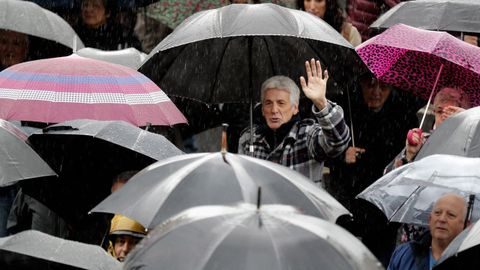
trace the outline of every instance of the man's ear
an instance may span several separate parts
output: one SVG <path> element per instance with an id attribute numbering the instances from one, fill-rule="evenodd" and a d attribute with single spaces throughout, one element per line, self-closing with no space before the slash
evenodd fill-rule
<path id="1" fill-rule="evenodd" d="M 300 105 L 297 104 L 293 105 L 293 115 L 294 115 L 298 114 L 299 110 L 299 106 Z"/>

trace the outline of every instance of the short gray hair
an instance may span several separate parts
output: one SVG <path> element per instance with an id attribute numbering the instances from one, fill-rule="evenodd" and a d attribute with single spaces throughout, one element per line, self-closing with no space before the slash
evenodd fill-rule
<path id="1" fill-rule="evenodd" d="M 288 77 L 282 75 L 279 75 L 271 77 L 270 78 L 263 82 L 262 86 L 261 87 L 261 102 L 263 103 L 265 92 L 269 89 L 275 89 L 273 88 L 285 90 L 290 93 L 290 100 L 293 106 L 294 105 L 298 105 L 299 103 L 300 90 L 296 83 L 291 79 Z"/>
<path id="2" fill-rule="evenodd" d="M 457 106 L 465 109 L 469 109 L 471 107 L 469 97 L 462 89 L 458 88 L 444 87 L 437 93 L 434 99 L 434 106 L 436 107 L 438 103 L 453 102 Z"/>

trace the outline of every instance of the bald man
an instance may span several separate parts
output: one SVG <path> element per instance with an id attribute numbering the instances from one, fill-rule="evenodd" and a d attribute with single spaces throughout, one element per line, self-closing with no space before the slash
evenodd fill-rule
<path id="1" fill-rule="evenodd" d="M 429 230 L 416 241 L 411 241 L 397 247 L 392 256 L 387 270 L 431 270 L 443 252 L 456 236 L 462 232 L 464 228 L 464 224 L 467 212 L 467 205 L 465 200 L 461 195 L 449 193 L 442 196 L 435 203 L 429 218 Z"/>

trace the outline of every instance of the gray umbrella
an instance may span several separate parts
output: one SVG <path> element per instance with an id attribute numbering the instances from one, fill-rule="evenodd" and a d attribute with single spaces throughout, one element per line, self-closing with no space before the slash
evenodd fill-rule
<path id="1" fill-rule="evenodd" d="M 437 128 L 434 131 L 420 150 L 414 160 L 419 160 L 427 156 L 434 154 L 446 154 L 473 157 L 480 157 L 480 107 L 475 107 L 448 118 Z"/>
<path id="2" fill-rule="evenodd" d="M 463 195 L 468 201 L 469 195 L 475 195 L 475 200 L 473 205 L 472 220 L 477 221 L 480 217 L 480 158 L 471 158 L 458 156 L 437 154 L 426 157 L 420 160 L 400 167 L 390 172 L 379 179 L 359 194 L 358 193 L 357 198 L 365 199 L 373 204 L 381 210 L 390 221 L 420 225 L 424 226 L 428 224 L 428 217 L 436 200 L 444 194 L 454 192 Z"/>
<path id="3" fill-rule="evenodd" d="M 478 256 L 480 253 L 480 222 L 476 222 L 475 224 L 468 228 L 458 235 L 455 238 L 448 246 L 442 254 L 441 258 L 437 262 L 437 266 L 433 269 L 480 269 L 480 261 Z"/>
<path id="4" fill-rule="evenodd" d="M 266 203 L 274 203 L 294 205 L 306 214 L 322 218 L 334 222 L 339 216 L 350 213 L 343 206 L 324 190 L 318 187 L 307 178 L 295 171 L 275 163 L 246 156 L 227 153 L 218 153 L 189 154 L 175 157 L 158 162 L 146 168 L 137 174 L 120 190 L 112 194 L 90 211 L 95 212 L 119 213 L 138 221 L 148 228 L 153 228 L 167 219 L 185 209 L 199 205 L 209 205 L 228 204 L 240 202 L 256 203 L 258 186 L 262 188 L 262 201 Z"/>
<path id="5" fill-rule="evenodd" d="M 0 238 L 0 268 L 4 270 L 36 269 L 76 269 L 99 270 L 120 270 L 122 265 L 115 259 L 99 246 L 87 244 L 79 242 L 67 240 L 49 235 L 35 230 L 27 230 L 11 236 Z"/>
<path id="6" fill-rule="evenodd" d="M 33 3 L 28 1 L 8 0 L 0 0 L 0 29 L 10 30 L 50 40 L 57 42 L 75 50 L 75 49 L 85 47 L 73 29 L 65 20 L 56 14 Z"/>
<path id="7" fill-rule="evenodd" d="M 419 0 L 417 1 L 409 1 L 400 3 L 388 11 L 371 24 L 370 28 L 376 28 L 383 29 L 388 28 L 396 24 L 401 23 L 418 28 L 429 30 L 433 30 L 450 31 L 472 33 L 480 33 L 480 1 L 476 0 Z"/>
<path id="8" fill-rule="evenodd" d="M 27 135 L 25 134 L 11 123 L 4 120 L 0 119 L 0 186 L 8 185 L 19 180 L 50 176 L 56 176 L 56 174 L 47 164 L 30 146 L 27 142 Z"/>
<path id="9" fill-rule="evenodd" d="M 262 205 L 259 210 L 255 205 L 243 204 L 235 207 L 223 206 L 205 206 L 188 209 L 158 227 L 129 254 L 124 269 L 134 270 L 152 270 L 164 266 L 169 269 L 189 269 L 270 270 L 300 269 L 304 270 L 323 269 L 347 270 L 354 269 L 382 269 L 381 265 L 367 248 L 355 237 L 339 226 L 314 217 L 302 215 L 289 206 L 281 205 Z"/>

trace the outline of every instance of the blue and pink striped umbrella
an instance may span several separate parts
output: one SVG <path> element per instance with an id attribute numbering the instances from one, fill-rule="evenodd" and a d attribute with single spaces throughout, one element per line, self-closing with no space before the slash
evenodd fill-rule
<path id="1" fill-rule="evenodd" d="M 57 123 L 75 119 L 114 120 L 122 120 L 138 126 L 153 125 L 172 125 L 187 122 L 184 116 L 162 90 L 151 80 L 137 71 L 127 67 L 74 55 L 65 57 L 53 58 L 26 62 L 12 66 L 0 72 L 0 118 L 8 120 L 19 120 L 52 123 Z"/>

